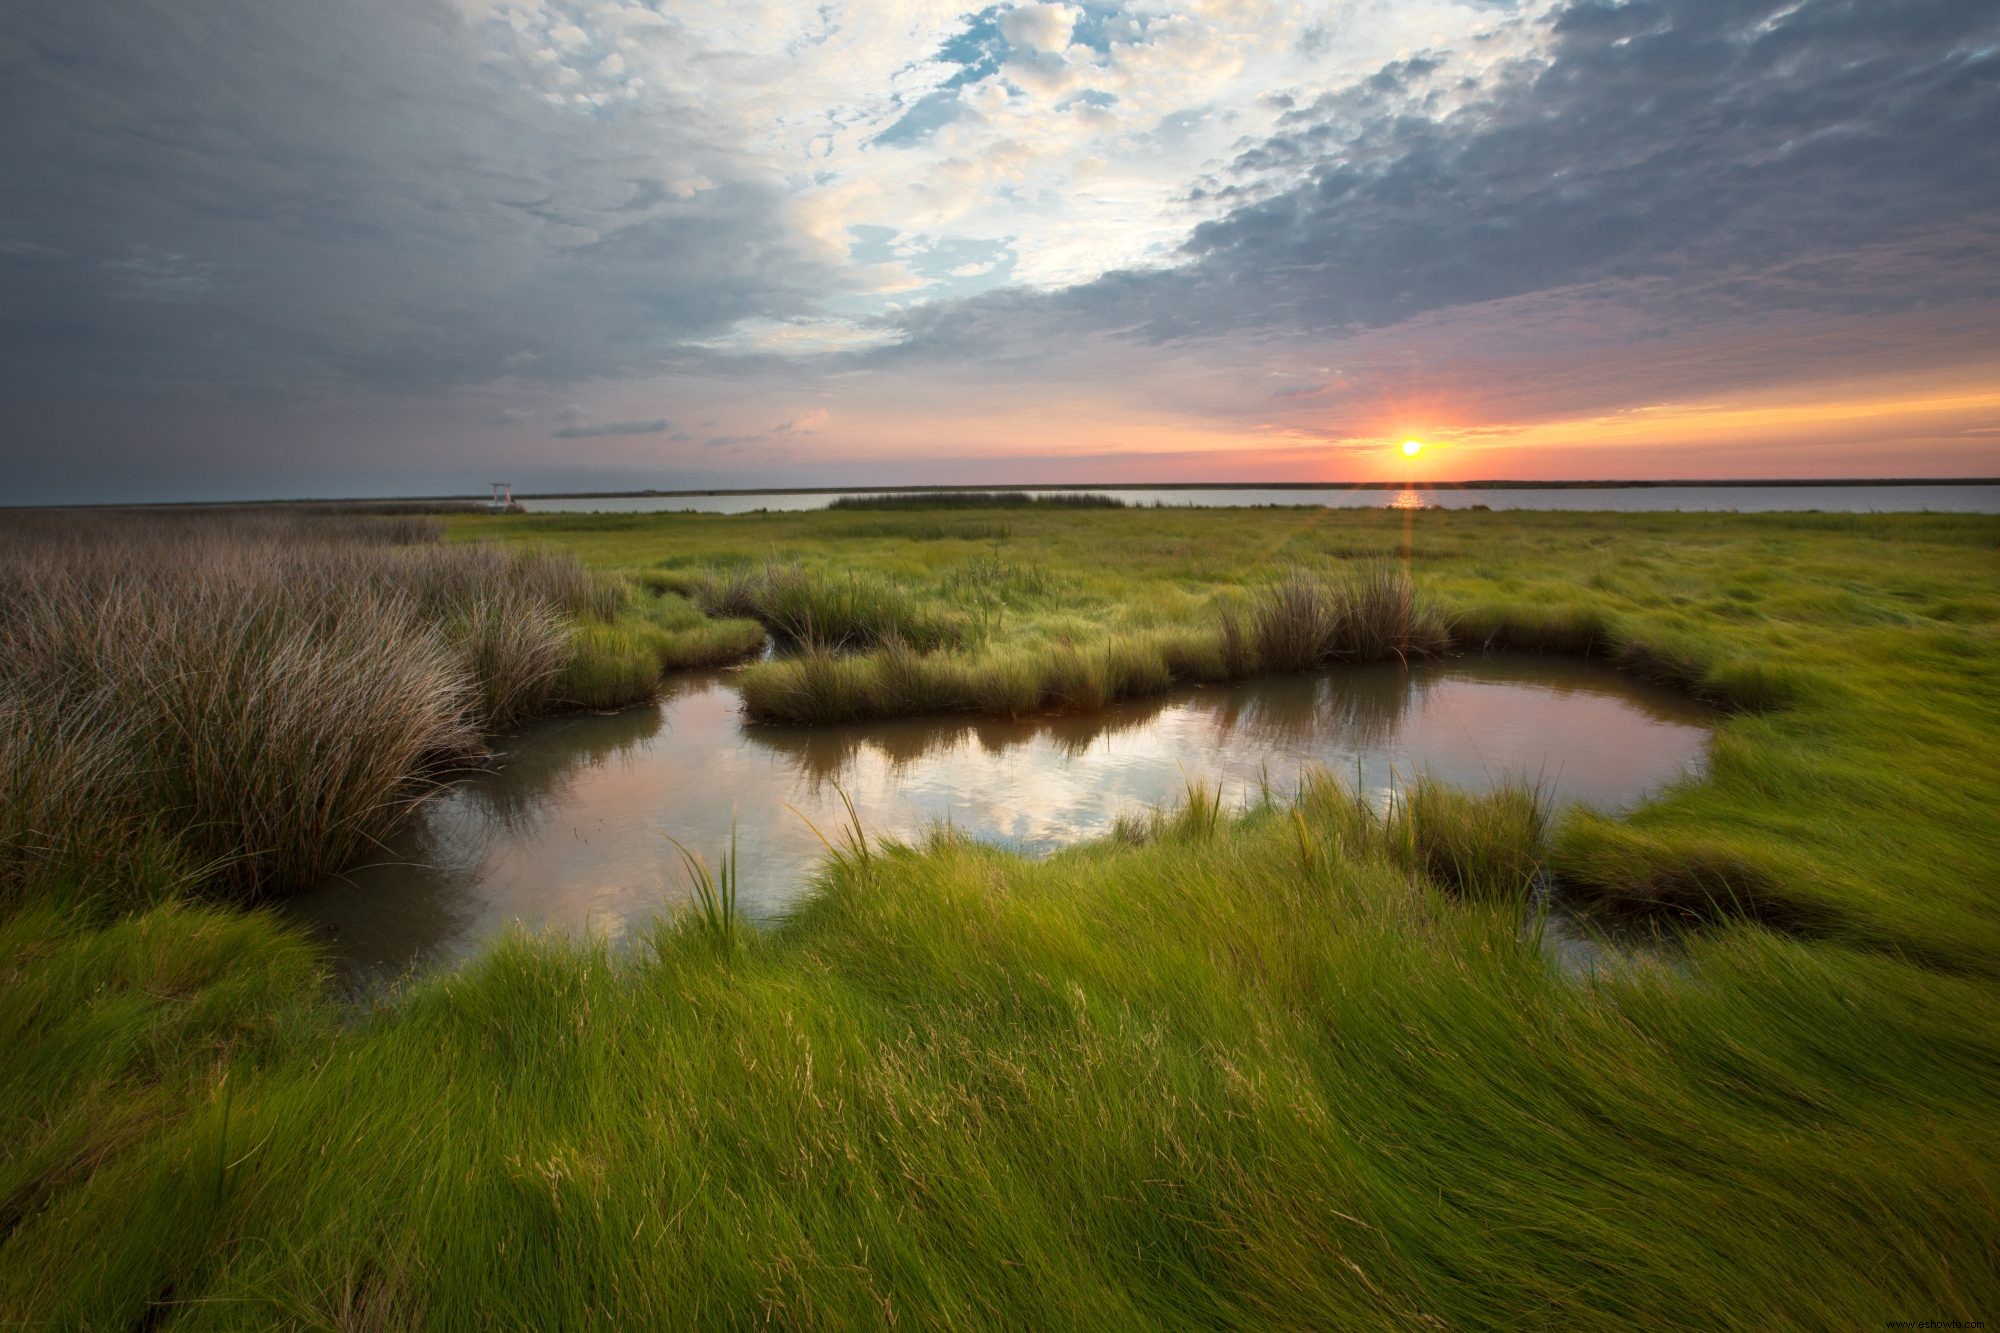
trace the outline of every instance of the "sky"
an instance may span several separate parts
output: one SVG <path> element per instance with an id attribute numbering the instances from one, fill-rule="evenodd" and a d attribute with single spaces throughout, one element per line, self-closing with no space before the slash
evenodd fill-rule
<path id="1" fill-rule="evenodd" d="M 800 485 L 2000 475 L 2000 6 L 1980 0 L 1378 0 L 939 4 L 916 0 L 782 4 L 596 0 L 16 0 L 0 9 L 0 450 L 10 503 L 465 493 L 504 478 L 523 491 Z"/>

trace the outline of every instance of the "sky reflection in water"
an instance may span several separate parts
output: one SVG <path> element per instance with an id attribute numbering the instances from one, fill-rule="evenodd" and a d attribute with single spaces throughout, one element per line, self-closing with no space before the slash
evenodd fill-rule
<path id="1" fill-rule="evenodd" d="M 1471 789 L 1516 773 L 1541 780 L 1558 798 L 1623 809 L 1701 766 L 1710 719 L 1700 705 L 1589 664 L 1559 659 L 1475 658 L 1413 668 L 1371 667 L 1174 692 L 1083 716 L 1023 720 L 921 719 L 811 729 L 746 725 L 722 675 L 679 680 L 658 706 L 539 722 L 508 738 L 496 764 L 427 803 L 382 859 L 290 904 L 301 918 L 325 931 L 362 986 L 469 954 L 512 922 L 621 937 L 687 897 L 668 834 L 714 858 L 739 825 L 744 911 L 767 918 L 803 892 L 823 847 L 792 807 L 831 833 L 842 821 L 836 783 L 852 796 L 871 835 L 910 838 L 936 822 L 1034 855 L 1108 832 L 1118 817 L 1177 799 L 1190 779 L 1221 783 L 1232 806 L 1254 799 L 1263 781 L 1289 792 L 1303 764 L 1322 764 L 1378 793 L 1419 770 Z"/>

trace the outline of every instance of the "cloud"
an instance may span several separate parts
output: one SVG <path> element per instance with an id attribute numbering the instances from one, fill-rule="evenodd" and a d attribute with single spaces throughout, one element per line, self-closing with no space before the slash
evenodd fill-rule
<path id="1" fill-rule="evenodd" d="M 1645 325 L 1666 334 L 1696 323 L 1903 310 L 2000 297 L 2000 11 L 1952 3 L 1881 6 L 1858 0 L 1770 0 L 1722 6 L 1699 0 L 1579 1 L 1553 11 L 1533 54 L 1485 68 L 1466 91 L 1463 58 L 1436 51 L 1292 106 L 1276 133 L 1248 143 L 1204 191 L 1235 206 L 1190 230 L 1174 265 L 1116 271 L 1057 292 L 1002 291 L 897 316 L 907 340 L 881 360 L 1021 353 L 1099 334 L 1141 343 L 1252 335 L 1337 339 L 1444 311 L 1471 311 L 1504 300 L 1616 284 L 1644 291 Z"/>
<path id="2" fill-rule="evenodd" d="M 820 406 L 809 410 L 792 419 L 771 428 L 772 434 L 808 434 L 815 433 L 829 421 L 831 415 L 828 409 Z"/>
<path id="3" fill-rule="evenodd" d="M 670 423 L 665 419 L 617 421 L 576 425 L 560 428 L 550 433 L 553 439 L 582 439 L 663 434 L 668 430 Z"/>
<path id="4" fill-rule="evenodd" d="M 616 120 L 550 104 L 535 85 L 495 74 L 486 29 L 443 0 L 358 0 L 343 6 L 268 6 L 252 0 L 215 0 L 199 5 L 10 7 L 1 18 L 0 173 L 9 183 L 0 268 L 0 385 L 13 397 L 167 395 L 244 401 L 269 396 L 434 394 L 508 375 L 560 384 L 658 367 L 680 342 L 720 334 L 740 319 L 805 313 L 831 285 L 828 266 L 782 221 L 781 184 L 746 166 L 698 105 Z"/>
<path id="5" fill-rule="evenodd" d="M 1041 3 L 1018 4 L 1003 12 L 999 19 L 999 29 L 1010 43 L 1036 52 L 1059 52 L 1069 45 L 1072 31 L 1083 11 L 1066 5 Z"/>
<path id="6" fill-rule="evenodd" d="M 974 426 L 1037 405 L 1138 446 L 1150 431 L 1365 433 L 1382 403 L 1454 397 L 1460 417 L 1613 412 L 1636 403 L 1858 371 L 1968 365 L 2000 342 L 2000 11 L 1961 0 L 1411 0 L 1410 4 L 992 5 L 656 7 L 580 0 L 359 0 L 319 6 L 142 3 L 0 6 L 0 387 L 11 409 L 3 450 L 17 494 L 88 495 L 110 474 L 203 493 L 262 475 L 279 494 L 340 487 L 348 475 L 457 477 L 507 448 L 544 448 L 575 470 L 620 452 L 587 444 L 651 422 L 599 421 L 654 402 L 714 423 L 648 448 L 670 466 L 697 466 L 712 433 L 754 430 L 777 401 L 823 404 L 745 440 L 730 460 L 752 470 L 811 432 L 814 467 L 865 438 L 987 440 Z M 553 451 L 530 422 L 577 444 Z"/>

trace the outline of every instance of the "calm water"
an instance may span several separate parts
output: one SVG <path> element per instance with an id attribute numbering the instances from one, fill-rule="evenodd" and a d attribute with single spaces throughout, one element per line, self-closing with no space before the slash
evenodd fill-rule
<path id="1" fill-rule="evenodd" d="M 1439 487 L 1363 490 L 1335 489 L 1200 489 L 1178 490 L 1117 489 L 1102 491 L 1136 505 L 1196 506 L 1313 505 L 1336 508 L 1437 506 L 1459 509 L 1481 504 L 1493 509 L 1778 512 L 1795 511 L 2000 513 L 2000 485 L 1913 486 L 1556 488 L 1475 490 Z M 835 496 L 830 494 L 783 493 L 762 495 L 652 496 L 522 500 L 528 512 L 608 512 L 695 511 L 736 514 L 756 510 L 792 511 L 824 508 Z"/>
<path id="2" fill-rule="evenodd" d="M 1266 773 L 1274 789 L 1290 790 L 1302 764 L 1324 764 L 1382 797 L 1398 779 L 1423 770 L 1470 789 L 1516 773 L 1539 779 L 1560 798 L 1623 809 L 1702 765 L 1710 716 L 1690 700 L 1573 659 L 1469 658 L 1407 670 L 1379 666 L 1172 693 L 1091 715 L 1012 722 L 923 719 L 809 729 L 747 725 L 724 675 L 686 677 L 658 706 L 538 722 L 509 738 L 496 764 L 426 803 L 385 860 L 292 903 L 298 913 L 328 934 L 364 988 L 420 966 L 462 958 L 513 922 L 620 938 L 688 897 L 668 834 L 716 859 L 738 821 L 745 911 L 761 918 L 780 912 L 802 892 L 824 849 L 792 806 L 832 835 L 842 822 L 836 782 L 852 796 L 870 833 L 909 838 L 942 821 L 981 839 L 1037 854 L 1109 832 L 1117 818 L 1179 799 L 1189 778 L 1222 785 L 1231 806 L 1254 798 Z"/>

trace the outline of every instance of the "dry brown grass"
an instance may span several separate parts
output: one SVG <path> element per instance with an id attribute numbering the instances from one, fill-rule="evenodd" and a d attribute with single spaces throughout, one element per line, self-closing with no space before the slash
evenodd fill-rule
<path id="1" fill-rule="evenodd" d="M 564 556 L 442 544 L 435 520 L 252 512 L 44 514 L 15 515 L 0 540 L 0 738 L 0 875 L 53 862 L 79 878 L 122 889 L 161 878 L 150 866 L 162 860 L 244 896 L 311 883 L 349 863 L 422 792 L 427 769 L 478 750 L 481 732 L 542 710 L 570 656 L 573 618 L 616 611 L 624 591 Z"/>

